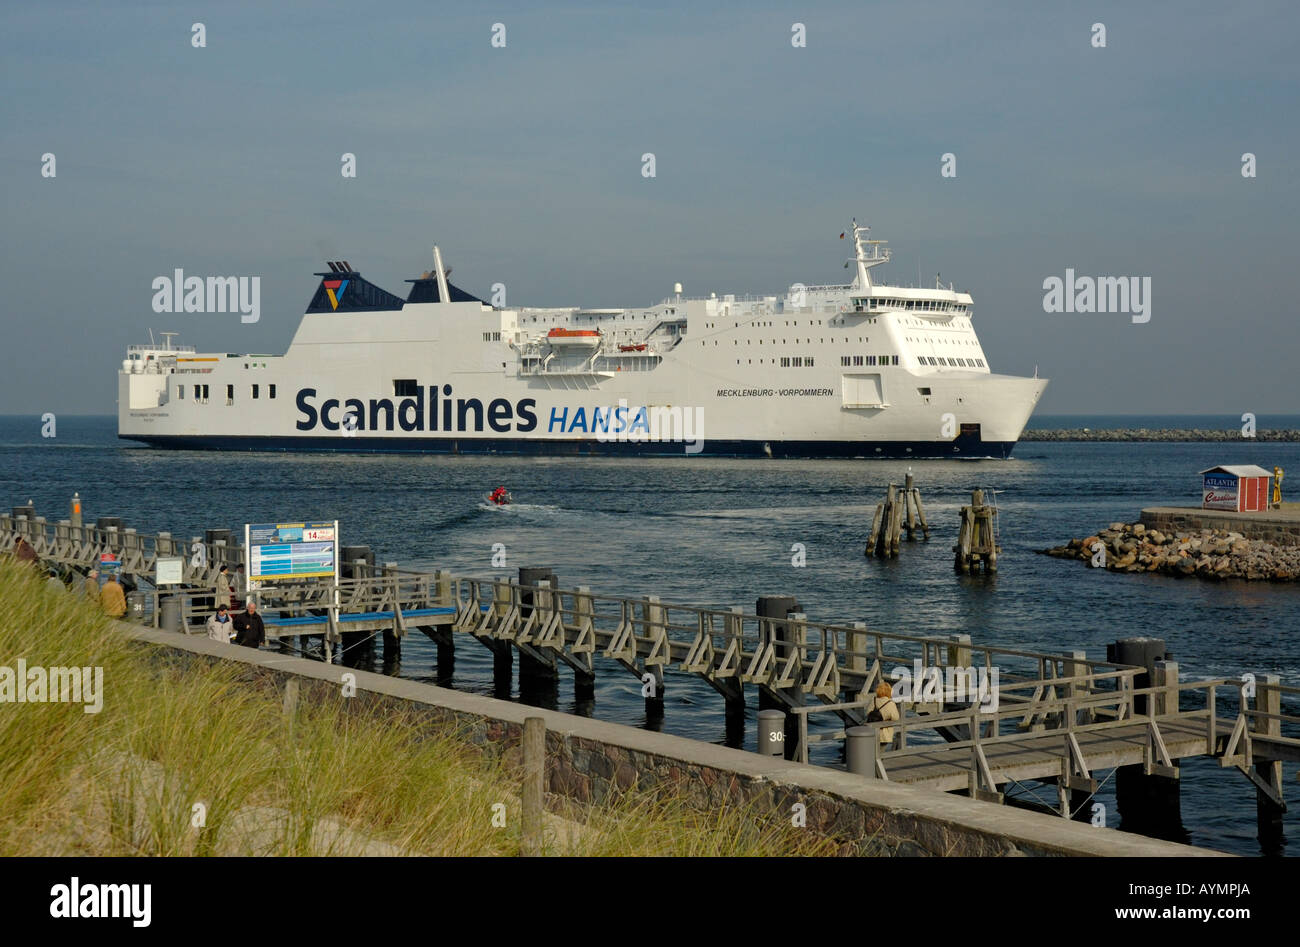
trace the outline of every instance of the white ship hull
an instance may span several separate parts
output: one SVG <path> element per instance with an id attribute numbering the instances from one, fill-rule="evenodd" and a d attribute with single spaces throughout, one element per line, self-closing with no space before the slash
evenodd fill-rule
<path id="1" fill-rule="evenodd" d="M 452 287 L 440 271 L 417 282 L 408 301 L 389 296 L 348 270 L 326 275 L 284 356 L 205 354 L 171 346 L 134 346 L 119 375 L 119 436 L 159 446 L 215 449 L 868 457 L 1008 457 L 1048 381 L 992 374 L 970 324 L 970 297 L 950 290 L 872 286 L 860 264 L 859 280 L 846 287 L 797 287 L 784 297 L 671 299 L 646 309 L 586 311 L 493 308 Z M 599 347 L 548 345 L 545 335 L 555 327 L 601 332 Z"/>

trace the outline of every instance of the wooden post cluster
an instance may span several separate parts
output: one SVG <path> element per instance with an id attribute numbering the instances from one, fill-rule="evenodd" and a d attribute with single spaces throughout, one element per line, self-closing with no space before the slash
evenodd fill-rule
<path id="1" fill-rule="evenodd" d="M 997 545 L 994 518 L 994 508 L 985 504 L 983 490 L 977 489 L 971 493 L 971 506 L 962 506 L 958 542 L 954 549 L 956 570 L 964 574 L 978 571 L 981 564 L 986 572 L 997 572 L 997 557 L 1001 548 Z"/>
<path id="2" fill-rule="evenodd" d="M 889 484 L 885 500 L 877 505 L 864 555 L 868 557 L 889 558 L 898 556 L 902 531 L 906 527 L 908 540 L 913 540 L 917 529 L 921 530 L 924 538 L 929 539 L 928 525 L 921 502 L 919 489 L 914 486 L 913 475 L 908 472 L 901 492 L 895 483 Z"/>

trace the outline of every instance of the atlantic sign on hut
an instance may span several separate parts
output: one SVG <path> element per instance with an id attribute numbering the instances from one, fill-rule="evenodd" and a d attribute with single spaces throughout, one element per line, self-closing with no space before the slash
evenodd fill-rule
<path id="1" fill-rule="evenodd" d="M 1215 466 L 1201 472 L 1203 479 L 1203 509 L 1245 512 L 1260 512 L 1268 509 L 1271 472 L 1255 465 Z"/>

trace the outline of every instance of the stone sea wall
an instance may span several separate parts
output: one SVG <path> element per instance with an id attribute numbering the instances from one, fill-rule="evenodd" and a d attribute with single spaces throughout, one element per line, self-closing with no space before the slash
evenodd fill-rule
<path id="1" fill-rule="evenodd" d="M 1241 442 L 1260 441 L 1283 442 L 1300 442 L 1300 430 L 1290 429 L 1258 430 L 1253 438 L 1244 437 L 1239 428 L 1221 430 L 1205 429 L 1082 429 L 1029 429 L 1022 432 L 1020 442 L 1060 441 L 1133 442 Z"/>
<path id="2" fill-rule="evenodd" d="M 1120 572 L 1155 572 L 1169 575 L 1213 580 L 1238 579 L 1287 582 L 1300 580 L 1300 546 L 1283 545 L 1266 540 L 1248 538 L 1239 531 L 1221 528 L 1204 528 L 1166 532 L 1140 522 L 1134 524 L 1114 523 L 1090 536 L 1072 539 L 1065 545 L 1039 551 L 1054 557 L 1079 560 L 1094 566 Z"/>
<path id="3" fill-rule="evenodd" d="M 430 732 L 451 732 L 512 764 L 519 761 L 523 722 L 527 716 L 542 716 L 546 726 L 546 780 L 548 808 L 579 819 L 585 807 L 631 787 L 682 798 L 704 811 L 726 805 L 748 807 L 757 818 L 789 819 L 797 804 L 802 804 L 806 829 L 833 840 L 842 855 L 990 856 L 999 855 L 1214 856 L 1218 853 L 1022 810 L 792 762 L 698 741 L 361 671 L 325 665 L 320 662 L 228 646 L 202 638 L 122 624 L 123 630 L 137 640 L 147 660 L 184 665 L 198 661 L 233 661 L 244 665 L 248 683 L 282 692 L 295 680 L 295 701 L 340 701 L 340 673 L 355 674 L 356 696 L 345 699 L 348 712 L 380 716 L 411 712 L 426 721 Z"/>

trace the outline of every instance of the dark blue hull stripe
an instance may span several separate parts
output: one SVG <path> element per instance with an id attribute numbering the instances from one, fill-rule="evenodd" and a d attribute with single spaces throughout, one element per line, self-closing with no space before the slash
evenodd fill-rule
<path id="1" fill-rule="evenodd" d="M 701 451 L 687 454 L 683 443 L 577 440 L 552 440 L 537 438 L 429 438 L 387 437 L 345 438 L 338 435 L 322 437 L 147 435 L 119 435 L 120 439 L 137 441 L 153 446 L 174 449 L 247 451 L 374 453 L 495 454 L 546 456 L 707 456 L 801 458 L 961 459 L 1008 458 L 1016 442 L 985 442 L 976 437 L 961 437 L 949 442 L 905 441 L 877 442 L 847 441 L 780 441 L 704 439 Z"/>

